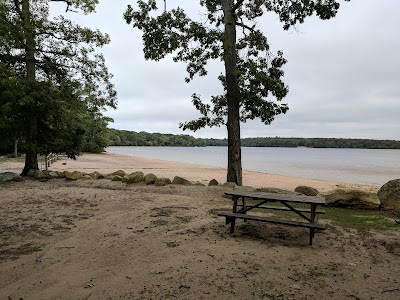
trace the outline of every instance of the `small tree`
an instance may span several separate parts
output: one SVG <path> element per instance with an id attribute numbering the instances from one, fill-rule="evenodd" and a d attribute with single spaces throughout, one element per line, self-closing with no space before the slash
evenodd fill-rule
<path id="1" fill-rule="evenodd" d="M 159 60 L 174 52 L 174 61 L 187 62 L 188 82 L 196 75 L 207 76 L 206 63 L 211 59 L 220 59 L 224 61 L 225 74 L 218 76 L 226 92 L 222 95 L 212 97 L 210 103 L 204 103 L 196 93 L 192 97 L 192 102 L 202 115 L 199 119 L 180 124 L 183 129 L 195 130 L 207 126 L 211 127 L 215 126 L 226 125 L 228 134 L 228 165 L 227 180 L 242 185 L 242 177 L 240 134 L 240 121 L 244 122 L 249 119 L 260 118 L 263 123 L 270 124 L 276 116 L 287 111 L 288 106 L 279 102 L 288 94 L 288 89 L 282 80 L 284 74 L 282 67 L 286 62 L 281 51 L 275 55 L 270 52 L 268 41 L 264 34 L 257 26 L 257 19 L 269 12 L 277 13 L 285 30 L 298 23 L 302 23 L 306 17 L 315 14 L 322 19 L 328 19 L 336 15 L 339 5 L 336 0 L 295 0 L 291 1 L 271 0 L 200 0 L 200 5 L 206 9 L 207 22 L 196 22 L 189 18 L 180 7 L 166 12 L 165 5 L 163 14 L 155 16 L 153 12 L 157 10 L 156 0 L 140 1 L 136 11 L 129 5 L 124 15 L 125 20 L 134 27 L 143 31 L 144 53 L 146 59 Z"/>
<path id="2" fill-rule="evenodd" d="M 82 85 L 78 89 L 86 91 L 78 97 L 92 94 L 94 101 L 89 105 L 100 107 L 110 106 L 116 108 L 116 93 L 110 81 L 111 77 L 106 67 L 103 56 L 95 53 L 95 48 L 109 43 L 109 37 L 95 30 L 78 26 L 62 16 L 50 19 L 49 12 L 51 2 L 64 2 L 67 11 L 78 12 L 87 14 L 93 12 L 99 0 L 2 0 L 0 4 L 0 63 L 16 69 L 19 74 L 23 74 L 23 80 L 18 81 L 25 93 L 14 99 L 21 107 L 24 112 L 24 121 L 27 129 L 24 133 L 27 149 L 25 165 L 22 175 L 26 175 L 29 169 L 38 169 L 37 155 L 41 146 L 39 140 L 51 143 L 53 142 L 39 137 L 47 132 L 39 131 L 39 123 L 45 123 L 49 115 L 41 115 L 45 120 L 38 118 L 38 109 L 43 107 L 44 98 L 50 100 L 48 95 L 62 95 L 54 90 L 62 91 L 73 82 L 78 82 Z M 68 94 L 67 98 L 59 100 L 58 104 L 66 103 L 72 94 Z M 55 135 L 50 136 L 55 139 L 60 139 Z M 61 122 L 68 122 L 68 119 L 62 119 Z"/>

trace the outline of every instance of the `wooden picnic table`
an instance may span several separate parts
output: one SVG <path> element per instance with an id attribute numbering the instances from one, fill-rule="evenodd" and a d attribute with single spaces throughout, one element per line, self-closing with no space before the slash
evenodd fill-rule
<path id="1" fill-rule="evenodd" d="M 239 191 L 233 191 L 231 192 L 226 192 L 225 194 L 232 197 L 233 203 L 233 207 L 232 212 L 219 212 L 218 215 L 226 217 L 226 224 L 231 224 L 230 233 L 234 232 L 236 219 L 244 219 L 244 221 L 250 220 L 280 224 L 301 227 L 305 227 L 310 229 L 310 236 L 309 243 L 311 246 L 316 230 L 324 230 L 325 226 L 317 223 L 317 214 L 323 214 L 326 212 L 322 210 L 317 210 L 317 206 L 325 203 L 325 198 L 318 196 L 309 196 L 298 194 L 278 193 Z M 273 217 L 267 217 L 251 215 L 246 213 L 254 209 L 267 209 L 293 212 L 302 218 L 305 221 L 296 221 Z M 292 205 L 295 204 L 303 204 L 310 205 L 310 208 L 298 208 Z M 263 205 L 267 203 L 276 203 L 276 202 L 280 203 L 284 206 L 279 206 L 275 205 L 269 206 Z M 249 203 L 245 200 L 255 200 Z"/>

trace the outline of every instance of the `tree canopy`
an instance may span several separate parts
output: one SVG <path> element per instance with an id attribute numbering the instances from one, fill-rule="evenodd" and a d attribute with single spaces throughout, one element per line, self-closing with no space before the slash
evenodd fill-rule
<path id="1" fill-rule="evenodd" d="M 25 167 L 22 173 L 24 175 L 31 169 L 38 169 L 37 153 L 46 154 L 52 151 L 65 152 L 72 157 L 79 153 L 85 131 L 84 125 L 89 119 L 98 120 L 102 118 L 101 114 L 106 107 L 116 108 L 116 93 L 103 56 L 96 52 L 96 48 L 102 47 L 110 42 L 109 36 L 98 31 L 82 27 L 61 15 L 50 18 L 51 2 L 60 2 L 64 4 L 66 12 L 89 14 L 93 12 L 99 0 L 1 0 L 0 5 L 0 63 L 2 75 L 0 86 L 0 94 L 2 113 L 0 117 L 1 129 L 9 129 L 24 139 L 26 146 L 26 156 Z"/>
<path id="2" fill-rule="evenodd" d="M 335 16 L 340 6 L 336 0 L 296 0 L 292 1 L 270 0 L 200 0 L 199 3 L 203 8 L 207 17 L 207 22 L 193 20 L 179 7 L 157 13 L 157 0 L 138 0 L 136 9 L 129 5 L 124 15 L 125 21 L 143 32 L 144 54 L 146 59 L 159 60 L 172 53 L 175 62 L 186 62 L 188 75 L 185 81 L 190 82 L 196 75 L 207 76 L 206 64 L 210 60 L 223 60 L 225 72 L 218 77 L 225 91 L 223 95 L 213 96 L 205 103 L 198 94 L 193 94 L 192 102 L 201 115 L 198 119 L 179 124 L 184 129 L 197 130 L 202 127 L 227 125 L 228 135 L 228 169 L 227 180 L 242 184 L 240 140 L 240 121 L 258 118 L 265 124 L 270 124 L 277 115 L 287 113 L 288 105 L 281 102 L 288 92 L 288 88 L 283 81 L 283 66 L 287 62 L 280 50 L 275 54 L 271 52 L 267 37 L 257 25 L 257 20 L 266 13 L 276 13 L 283 25 L 283 29 L 287 30 L 291 27 L 303 22 L 308 16 L 315 15 L 324 20 Z"/>

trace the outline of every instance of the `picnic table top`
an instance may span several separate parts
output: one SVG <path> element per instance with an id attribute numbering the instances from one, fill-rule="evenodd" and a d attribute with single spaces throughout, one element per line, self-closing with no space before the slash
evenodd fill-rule
<path id="1" fill-rule="evenodd" d="M 261 192 L 243 191 L 233 191 L 229 192 L 225 192 L 226 195 L 233 196 L 247 197 L 253 199 L 279 201 L 285 201 L 298 203 L 313 204 L 325 204 L 325 198 L 320 196 L 308 196 L 300 194 L 278 193 Z"/>

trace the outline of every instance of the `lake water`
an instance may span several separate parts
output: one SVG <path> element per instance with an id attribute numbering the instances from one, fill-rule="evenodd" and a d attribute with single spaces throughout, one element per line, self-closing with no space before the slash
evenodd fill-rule
<path id="1" fill-rule="evenodd" d="M 382 185 L 392 179 L 400 179 L 400 150 L 351 149 L 292 148 L 264 147 L 242 147 L 242 169 L 247 170 L 275 174 L 316 179 L 372 185 Z M 150 158 L 201 165 L 223 167 L 227 167 L 227 147 L 137 147 L 126 146 L 122 147 L 107 147 L 106 152 Z"/>

